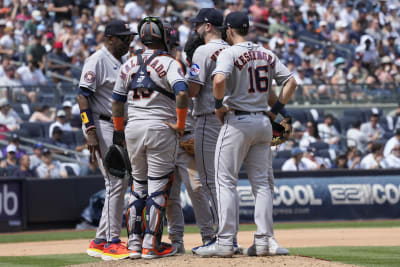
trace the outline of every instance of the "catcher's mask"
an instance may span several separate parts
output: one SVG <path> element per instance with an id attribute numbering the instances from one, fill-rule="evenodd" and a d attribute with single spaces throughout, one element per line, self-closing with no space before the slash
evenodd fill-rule
<path id="1" fill-rule="evenodd" d="M 104 167 L 108 173 L 112 175 L 120 178 L 124 178 L 126 174 L 130 175 L 131 171 L 131 166 L 128 155 L 127 150 L 122 147 L 118 145 L 113 144 L 109 148 L 106 154 L 104 162 Z"/>
<path id="2" fill-rule="evenodd" d="M 158 17 L 146 17 L 139 23 L 138 28 L 139 35 L 142 43 L 146 45 L 157 43 L 162 43 L 165 47 L 165 51 L 169 52 L 171 48 L 171 34 L 172 28 L 169 23 L 165 23 Z"/>

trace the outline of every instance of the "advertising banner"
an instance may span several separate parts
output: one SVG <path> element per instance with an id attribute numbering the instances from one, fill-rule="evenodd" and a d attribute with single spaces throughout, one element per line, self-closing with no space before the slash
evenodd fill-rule
<path id="1" fill-rule="evenodd" d="M 0 230 L 4 230 L 15 227 L 18 228 L 22 227 L 22 197 L 21 195 L 22 191 L 21 186 L 22 186 L 21 182 L 15 181 L 6 181 L 8 180 L 2 181 L 0 179 Z"/>

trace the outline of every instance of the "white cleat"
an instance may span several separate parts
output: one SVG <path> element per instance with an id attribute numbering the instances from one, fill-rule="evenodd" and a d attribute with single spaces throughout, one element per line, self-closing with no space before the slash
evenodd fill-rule
<path id="1" fill-rule="evenodd" d="M 201 257 L 232 257 L 234 253 L 233 247 L 231 246 L 227 246 L 219 245 L 215 242 L 208 245 L 202 246 L 193 251 L 193 253 L 200 256 Z"/>
<path id="2" fill-rule="evenodd" d="M 288 255 L 291 253 L 286 248 L 280 247 L 280 246 L 277 241 L 273 237 L 269 237 L 268 240 L 268 251 L 269 255 L 273 256 L 276 255 Z"/>

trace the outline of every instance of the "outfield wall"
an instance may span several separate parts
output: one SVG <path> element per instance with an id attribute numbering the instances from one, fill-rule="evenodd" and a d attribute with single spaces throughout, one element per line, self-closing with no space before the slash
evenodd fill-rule
<path id="1" fill-rule="evenodd" d="M 367 219 L 400 219 L 400 170 L 370 170 L 368 171 L 332 171 L 294 172 L 276 173 L 274 192 L 274 221 L 282 221 L 342 220 Z M 104 188 L 104 179 L 100 177 L 81 177 L 76 178 L 44 180 L 38 179 L 0 179 L 0 232 L 16 231 L 27 229 L 40 225 L 46 226 L 53 228 L 60 224 L 75 224 L 81 220 L 82 211 L 88 206 L 90 196 Z M 244 174 L 242 174 L 238 184 L 238 192 L 240 200 L 240 222 L 249 222 L 253 220 L 254 201 L 249 183 Z M 194 223 L 193 209 L 186 190 L 182 187 L 181 196 L 186 223 Z M 101 210 L 101 201 L 95 204 L 97 210 Z"/>

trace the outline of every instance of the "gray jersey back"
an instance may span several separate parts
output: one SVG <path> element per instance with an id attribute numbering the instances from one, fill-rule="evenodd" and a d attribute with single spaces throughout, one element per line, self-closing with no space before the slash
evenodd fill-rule
<path id="1" fill-rule="evenodd" d="M 279 86 L 284 84 L 293 74 L 284 66 L 276 55 L 271 51 L 264 48 L 259 45 L 249 42 L 242 42 L 226 49 L 221 52 L 217 60 L 217 66 L 212 75 L 219 73 L 223 74 L 227 77 L 224 104 L 230 109 L 254 112 L 261 111 L 266 111 L 268 107 L 267 102 L 272 83 L 273 78 Z"/>
<path id="2" fill-rule="evenodd" d="M 80 80 L 79 87 L 84 87 L 95 93 L 88 98 L 90 108 L 94 114 L 101 114 L 112 117 L 111 109 L 112 105 L 112 94 L 115 82 L 118 76 L 121 63 L 109 52 L 104 45 L 102 48 L 86 59 L 82 72 Z"/>
<path id="3" fill-rule="evenodd" d="M 221 51 L 230 46 L 222 40 L 212 40 L 206 44 L 201 46 L 197 48 L 193 56 L 193 63 L 188 76 L 188 81 L 190 81 L 201 85 L 201 88 L 196 98 L 194 98 L 194 108 L 193 112 L 194 116 L 197 116 L 214 112 L 214 107 L 213 84 L 211 75 L 214 70 L 216 66 L 217 59 Z"/>
<path id="4" fill-rule="evenodd" d="M 158 91 L 150 91 L 147 89 L 138 89 L 137 92 L 128 89 L 133 77 L 139 68 L 137 56 L 132 56 L 127 62 L 122 65 L 114 88 L 114 92 L 120 95 L 127 96 L 128 106 L 128 121 L 135 120 L 145 120 L 149 119 L 156 120 L 166 120 L 176 118 L 176 102 Z M 175 83 L 181 81 L 185 82 L 184 73 L 181 64 L 170 55 L 161 55 L 154 58 L 147 66 L 147 70 L 150 74 L 152 81 L 165 90 L 169 92 L 174 93 L 173 87 Z M 146 50 L 142 55 L 144 63 L 154 52 L 154 50 Z"/>

